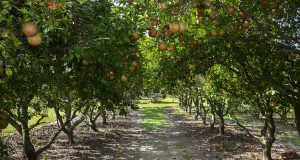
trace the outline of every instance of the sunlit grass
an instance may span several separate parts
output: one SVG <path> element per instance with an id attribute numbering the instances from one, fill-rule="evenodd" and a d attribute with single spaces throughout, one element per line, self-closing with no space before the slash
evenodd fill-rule
<path id="1" fill-rule="evenodd" d="M 178 101 L 175 99 L 170 97 L 166 97 L 168 98 L 162 100 L 157 103 L 153 103 L 149 102 L 151 101 L 150 99 L 146 99 L 140 100 L 140 102 L 139 106 L 143 109 L 142 116 L 143 121 L 142 122 L 141 129 L 144 131 L 148 131 L 164 129 L 169 123 L 168 117 L 164 113 L 165 109 L 171 106 L 178 104 Z"/>
<path id="2" fill-rule="evenodd" d="M 56 118 L 55 113 L 53 109 L 49 109 L 51 110 L 48 110 L 48 117 L 46 117 L 40 122 L 43 123 L 48 123 L 56 121 Z M 17 132 L 13 126 L 9 125 L 8 126 L 6 129 L 2 130 L 2 134 L 5 135 L 7 135 L 17 133 Z M 29 125 L 32 125 L 36 123 L 40 118 L 39 116 L 37 116 L 33 117 L 29 122 Z M 37 127 L 41 127 L 44 125 L 41 125 Z"/>

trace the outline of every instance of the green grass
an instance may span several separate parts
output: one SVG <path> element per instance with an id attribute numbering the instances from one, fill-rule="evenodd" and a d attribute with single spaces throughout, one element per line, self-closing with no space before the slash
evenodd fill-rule
<path id="1" fill-rule="evenodd" d="M 176 141 L 175 147 L 178 149 L 182 149 L 187 147 L 187 146 L 184 142 L 178 141 L 177 143 Z"/>
<path id="2" fill-rule="evenodd" d="M 176 99 L 168 97 L 169 98 L 167 98 L 163 100 L 158 103 L 152 103 L 151 104 L 150 99 L 145 99 L 138 101 L 140 102 L 139 106 L 144 110 L 142 113 L 142 119 L 143 119 L 141 127 L 142 131 L 148 131 L 165 129 L 165 128 L 169 123 L 168 117 L 164 114 L 164 110 L 169 107 L 172 106 L 177 105 L 178 101 Z"/>
<path id="3" fill-rule="evenodd" d="M 55 113 L 53 109 L 49 109 L 51 110 L 48 110 L 48 117 L 46 117 L 40 122 L 43 123 L 47 123 L 56 121 L 56 118 Z M 9 125 L 6 129 L 2 130 L 2 134 L 5 135 L 7 135 L 17 133 L 17 132 L 13 126 Z M 39 116 L 35 116 L 37 117 L 33 117 L 29 122 L 29 125 L 33 125 L 34 124 L 38 121 L 40 117 Z M 41 125 L 37 127 L 41 127 L 44 125 Z"/>

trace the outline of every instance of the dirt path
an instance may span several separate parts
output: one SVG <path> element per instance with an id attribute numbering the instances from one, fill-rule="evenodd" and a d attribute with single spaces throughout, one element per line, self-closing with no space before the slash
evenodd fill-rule
<path id="1" fill-rule="evenodd" d="M 256 141 L 247 136 L 235 125 L 226 125 L 226 134 L 219 137 L 217 128 L 211 131 L 208 126 L 204 126 L 200 121 L 195 121 L 182 115 L 177 114 L 174 107 L 170 107 L 164 110 L 164 114 L 168 117 L 169 121 L 168 125 L 163 129 L 159 130 L 142 132 L 141 127 L 142 120 L 141 116 L 142 110 L 134 111 L 127 117 L 118 117 L 106 126 L 99 125 L 100 133 L 92 132 L 84 123 L 77 128 L 75 135 L 75 139 L 77 143 L 73 145 L 69 145 L 66 140 L 66 136 L 62 134 L 57 141 L 41 158 L 49 160 L 117 160 L 125 159 L 128 160 L 147 160 L 158 159 L 162 160 L 177 159 L 242 159 L 261 159 L 260 155 L 261 151 L 260 144 Z M 45 127 L 34 132 L 34 140 L 37 145 L 43 145 L 55 128 L 55 123 L 50 126 Z M 14 159 L 21 159 L 22 155 L 20 145 L 20 137 L 15 135 L 6 138 L 7 143 L 12 146 L 11 151 Z M 280 154 L 286 151 L 286 146 L 282 144 L 276 143 L 273 149 L 273 158 L 280 159 Z"/>

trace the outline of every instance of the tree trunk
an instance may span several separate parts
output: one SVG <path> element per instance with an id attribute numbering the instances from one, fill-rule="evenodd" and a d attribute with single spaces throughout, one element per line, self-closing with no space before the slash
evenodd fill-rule
<path id="1" fill-rule="evenodd" d="M 92 120 L 90 121 L 91 125 L 90 127 L 94 132 L 98 132 L 98 129 L 96 124 L 96 120 Z"/>
<path id="2" fill-rule="evenodd" d="M 74 135 L 74 133 L 72 129 L 67 129 L 62 131 L 67 135 L 69 145 L 70 144 L 75 144 Z"/>
<path id="3" fill-rule="evenodd" d="M 182 109 L 183 107 L 183 98 L 181 97 L 179 97 L 179 105 Z"/>
<path id="4" fill-rule="evenodd" d="M 270 109 L 266 112 L 265 117 L 266 115 L 264 122 L 265 120 L 264 125 L 261 132 L 261 140 L 263 151 L 263 160 L 271 160 L 271 149 L 273 144 L 275 140 L 275 130 L 276 128 L 273 117 L 273 113 L 272 109 Z"/>
<path id="5" fill-rule="evenodd" d="M 297 102 L 295 101 L 293 105 L 295 106 L 293 106 L 294 108 L 295 118 L 295 122 L 297 129 L 299 137 L 300 135 L 300 102 L 299 101 Z"/>
<path id="6" fill-rule="evenodd" d="M 188 112 L 191 116 L 192 112 L 192 103 L 193 99 L 191 97 L 188 102 L 188 108 L 189 110 Z"/>
<path id="7" fill-rule="evenodd" d="M 200 98 L 200 115 L 204 125 L 208 124 L 206 123 L 207 119 L 207 112 L 203 104 L 203 100 L 204 99 Z"/>
<path id="8" fill-rule="evenodd" d="M 211 118 L 210 129 L 213 129 L 215 125 L 215 113 L 213 108 L 211 106 Z"/>
<path id="9" fill-rule="evenodd" d="M 217 105 L 218 109 L 214 110 L 218 113 L 216 113 L 219 119 L 219 135 L 224 135 L 225 131 L 224 133 L 225 123 L 223 111 L 224 106 L 220 104 Z"/>
<path id="10" fill-rule="evenodd" d="M 184 100 L 184 106 L 186 114 L 188 111 L 188 106 L 187 108 L 188 102 L 188 97 L 186 96 Z"/>
<path id="11" fill-rule="evenodd" d="M 21 120 L 22 134 L 22 145 L 24 153 L 28 160 L 37 160 L 38 156 L 30 138 L 30 130 L 28 124 L 28 116 L 29 118 L 28 111 L 28 106 L 26 104 L 22 104 L 22 116 Z"/>
<path id="12" fill-rule="evenodd" d="M 200 114 L 199 101 L 199 100 L 197 97 L 194 101 L 194 104 L 196 108 L 196 111 L 195 120 L 198 120 L 198 118 Z"/>
<path id="13" fill-rule="evenodd" d="M 225 127 L 225 123 L 223 114 L 221 115 L 219 115 L 220 122 L 219 127 L 219 135 L 224 135 L 225 131 L 224 132 Z"/>
<path id="14" fill-rule="evenodd" d="M 101 115 L 102 117 L 102 123 L 103 125 L 107 125 L 108 123 L 107 122 L 107 118 L 106 111 L 103 111 Z"/>

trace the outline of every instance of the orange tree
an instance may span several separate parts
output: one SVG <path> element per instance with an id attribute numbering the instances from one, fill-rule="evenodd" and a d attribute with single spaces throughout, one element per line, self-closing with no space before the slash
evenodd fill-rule
<path id="1" fill-rule="evenodd" d="M 134 16 L 137 22 L 137 32 L 141 33 L 147 32 L 149 37 L 153 37 L 153 42 L 149 45 L 157 48 L 163 65 L 166 57 L 171 56 L 183 61 L 180 63 L 192 63 L 195 67 L 197 72 L 204 73 L 205 69 L 209 68 L 215 64 L 222 64 L 239 77 L 245 83 L 237 87 L 243 93 L 239 98 L 247 98 L 243 95 L 252 95 L 249 103 L 260 112 L 264 117 L 264 126 L 262 129 L 261 141 L 263 146 L 263 155 L 264 159 L 271 159 L 271 147 L 274 141 L 275 126 L 273 117 L 274 115 L 274 104 L 281 104 L 293 106 L 295 113 L 296 124 L 299 132 L 299 85 L 298 81 L 299 73 L 299 34 L 298 36 L 299 7 L 297 1 L 267 1 L 269 0 L 245 1 L 222 1 L 216 0 L 206 1 L 202 0 L 198 1 L 187 1 L 183 0 L 173 1 L 127 1 L 126 9 L 132 11 L 129 15 Z M 175 78 L 168 75 L 165 80 L 170 81 L 176 81 L 173 79 L 169 80 L 168 78 Z M 182 68 L 181 74 L 188 72 Z M 175 79 L 182 77 L 182 75 L 178 75 Z M 175 66 L 168 63 L 168 67 Z M 170 63 L 176 63 L 175 59 Z"/>
<path id="2" fill-rule="evenodd" d="M 141 64 L 142 56 L 138 56 L 138 48 L 128 31 L 131 26 L 127 17 L 120 17 L 110 2 L 78 1 L 58 1 L 50 0 L 45 2 L 28 0 L 20 1 L 1 1 L 1 15 L 0 19 L 1 27 L 1 39 L 0 44 L 1 50 L 0 85 L 2 97 L 0 101 L 1 121 L 1 128 L 5 128 L 9 122 L 18 132 L 22 137 L 23 151 L 28 159 L 37 159 L 39 155 L 50 147 L 61 131 L 65 131 L 76 116 L 77 112 L 82 110 L 81 106 L 69 107 L 74 102 L 84 102 L 90 99 L 97 99 L 111 108 L 117 108 L 123 116 L 129 110 L 125 107 L 130 105 L 131 101 L 138 93 L 138 88 L 141 84 L 142 70 Z M 60 123 L 60 128 L 50 139 L 46 145 L 36 149 L 30 131 L 38 125 L 45 116 L 45 112 L 51 107 L 61 112 L 63 107 L 73 110 L 72 115 L 64 118 L 64 122 Z M 29 125 L 29 120 L 36 115 L 41 117 L 36 124 Z"/>

